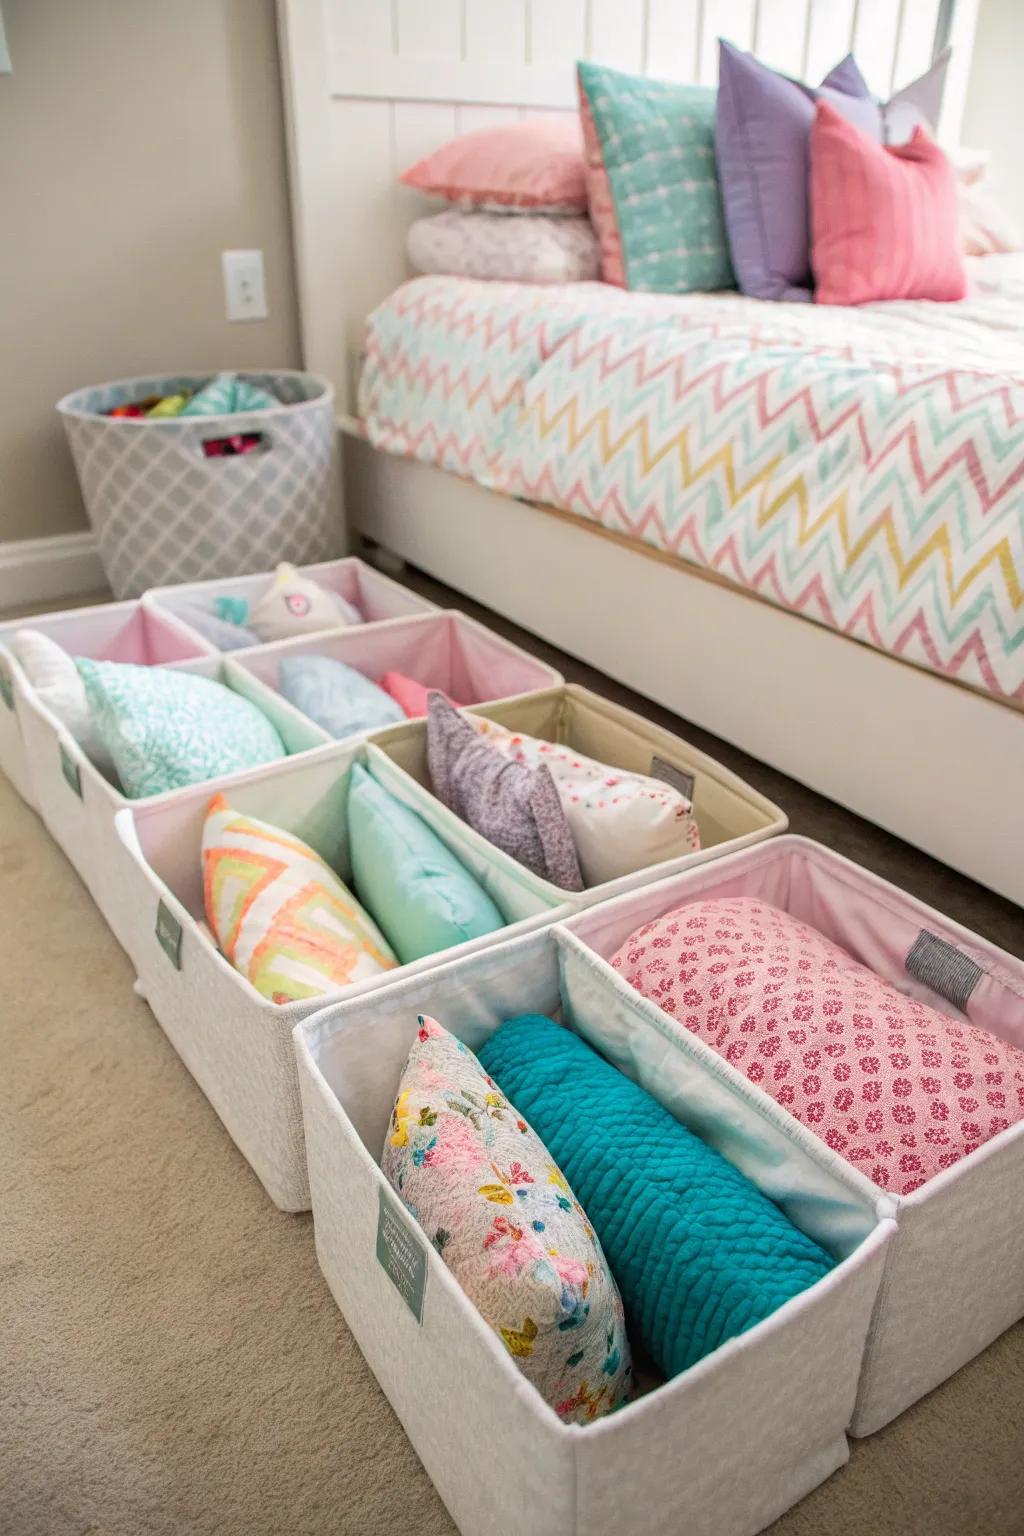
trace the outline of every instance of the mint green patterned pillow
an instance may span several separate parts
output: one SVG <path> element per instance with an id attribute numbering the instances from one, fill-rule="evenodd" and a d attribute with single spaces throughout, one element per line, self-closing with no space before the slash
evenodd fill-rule
<path id="1" fill-rule="evenodd" d="M 657 292 L 714 291 L 736 286 L 727 243 L 714 150 L 715 91 L 711 88 L 666 83 L 580 62 L 578 76 L 590 213 L 601 246 L 603 279 L 633 290 Z"/>
<path id="2" fill-rule="evenodd" d="M 275 727 L 254 704 L 217 681 L 187 672 L 78 658 L 75 663 L 84 682 L 92 724 L 110 754 L 125 793 L 130 799 L 151 796 L 284 758 L 287 752 Z"/>
<path id="3" fill-rule="evenodd" d="M 278 406 L 282 403 L 266 390 L 232 374 L 220 374 L 201 388 L 185 405 L 179 415 L 186 417 L 222 415 L 267 409 Z"/>

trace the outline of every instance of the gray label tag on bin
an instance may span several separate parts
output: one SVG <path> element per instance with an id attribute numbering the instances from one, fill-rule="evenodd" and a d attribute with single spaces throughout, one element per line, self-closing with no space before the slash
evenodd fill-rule
<path id="1" fill-rule="evenodd" d="M 412 1230 L 406 1217 L 399 1212 L 384 1190 L 379 1189 L 379 1211 L 376 1244 L 376 1257 L 409 1308 L 418 1323 L 422 1323 L 422 1319 L 427 1267 L 427 1247 Z"/>
<path id="2" fill-rule="evenodd" d="M 9 710 L 15 710 L 12 678 L 5 665 L 0 662 L 0 697 Z"/>
<path id="3" fill-rule="evenodd" d="M 692 804 L 695 781 L 695 776 L 687 771 L 679 768 L 656 755 L 652 759 L 648 776 L 659 779 L 675 788 Z"/>
<path id="4" fill-rule="evenodd" d="M 79 765 L 74 760 L 63 745 L 60 745 L 60 763 L 63 776 L 69 786 L 79 799 L 83 798 Z"/>
<path id="5" fill-rule="evenodd" d="M 160 946 L 176 969 L 181 970 L 180 954 L 182 930 L 181 925 L 161 900 L 158 904 L 155 933 Z"/>
<path id="6" fill-rule="evenodd" d="M 971 994 L 983 975 L 980 966 L 967 955 L 945 940 L 922 928 L 905 958 L 905 969 L 911 975 L 965 1013 Z"/>

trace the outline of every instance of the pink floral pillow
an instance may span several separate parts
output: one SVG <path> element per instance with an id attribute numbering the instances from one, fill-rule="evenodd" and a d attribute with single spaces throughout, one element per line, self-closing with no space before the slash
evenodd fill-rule
<path id="1" fill-rule="evenodd" d="M 525 120 L 483 129 L 458 137 L 405 171 L 399 178 L 406 186 L 465 206 L 583 213 L 588 207 L 580 123 L 577 115 L 568 113 L 563 117 Z"/>
<path id="2" fill-rule="evenodd" d="M 630 984 L 712 1047 L 880 1187 L 903 1196 L 1024 1117 L 1024 1052 L 970 1025 L 956 1021 L 901 993 L 814 929 L 771 905 L 748 897 L 698 902 L 669 913 L 631 934 L 610 962 Z"/>

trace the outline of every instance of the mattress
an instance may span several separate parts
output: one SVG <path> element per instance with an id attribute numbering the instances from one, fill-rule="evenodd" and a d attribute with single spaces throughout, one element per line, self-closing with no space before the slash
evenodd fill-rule
<path id="1" fill-rule="evenodd" d="M 1024 706 L 1024 256 L 993 256 L 969 262 L 972 291 L 963 303 L 896 302 L 853 309 L 766 303 L 731 294 L 685 296 L 632 294 L 597 282 L 546 288 L 439 276 L 419 278 L 402 286 L 370 316 L 359 398 L 360 417 L 374 447 L 436 465 L 508 495 L 554 506 L 708 569 L 787 609 L 1006 702 Z"/>

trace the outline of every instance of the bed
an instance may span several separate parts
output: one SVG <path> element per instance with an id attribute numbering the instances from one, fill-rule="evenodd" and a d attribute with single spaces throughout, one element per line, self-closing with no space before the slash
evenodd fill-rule
<path id="1" fill-rule="evenodd" d="M 580 0 L 543 7 L 548 62 L 539 59 L 539 7 L 526 0 L 441 4 L 428 37 L 399 0 L 376 31 L 342 0 L 309 5 L 281 4 L 306 364 L 332 374 L 343 393 L 347 509 L 350 528 L 1019 902 L 1024 900 L 1024 711 L 1021 476 L 1024 472 L 1024 271 L 1016 258 L 985 258 L 966 304 L 831 312 L 716 295 L 666 300 L 586 284 L 544 293 L 433 278 L 403 285 L 402 230 L 425 205 L 393 184 L 394 170 L 457 131 L 517 112 L 570 108 L 572 55 L 585 51 L 629 69 L 657 59 L 659 73 L 707 79 L 717 30 L 808 74 L 853 42 L 875 65 L 880 91 L 930 58 L 936 25 L 952 26 L 956 66 L 945 99 L 946 137 L 956 137 L 976 8 L 906 0 L 899 6 L 792 0 L 784 4 Z M 497 25 L 509 59 L 522 25 L 524 64 L 489 73 Z"/>
<path id="2" fill-rule="evenodd" d="M 404 284 L 370 315 L 358 397 L 359 423 L 373 447 L 425 462 L 508 496 L 549 505 L 667 553 L 852 638 L 1020 707 L 1024 702 L 1024 255 L 975 261 L 972 299 L 961 305 L 894 303 L 850 309 L 759 302 L 734 295 L 645 295 L 591 282 L 555 288 L 426 276 Z"/>

